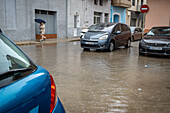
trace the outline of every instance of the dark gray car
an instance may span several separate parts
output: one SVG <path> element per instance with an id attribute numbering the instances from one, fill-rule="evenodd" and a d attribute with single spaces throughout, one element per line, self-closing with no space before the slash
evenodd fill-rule
<path id="1" fill-rule="evenodd" d="M 85 49 L 83 50 L 96 49 L 112 51 L 116 48 L 120 46 L 124 46 L 128 48 L 130 46 L 131 42 L 131 33 L 130 29 L 126 24 L 118 23 L 117 24 L 111 23 L 100 23 L 102 24 L 97 24 L 93 29 L 89 29 L 89 31 L 85 33 L 86 34 L 82 36 L 81 41 L 81 47 Z"/>
<path id="2" fill-rule="evenodd" d="M 166 26 L 162 27 L 153 27 L 145 36 L 140 42 L 139 45 L 139 54 L 144 55 L 144 54 L 148 54 L 161 55 L 170 56 L 170 26 Z"/>

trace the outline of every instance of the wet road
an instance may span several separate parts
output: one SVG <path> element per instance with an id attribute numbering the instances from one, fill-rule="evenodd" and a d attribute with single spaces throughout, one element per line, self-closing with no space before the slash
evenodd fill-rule
<path id="1" fill-rule="evenodd" d="M 138 55 L 138 42 L 133 42 L 130 49 L 121 48 L 112 52 L 83 52 L 81 48 L 79 42 L 69 42 L 65 43 L 52 44 L 38 45 L 32 45 L 20 46 L 35 62 L 48 70 L 53 76 L 57 84 L 57 94 L 63 102 L 66 109 L 67 113 L 170 113 L 170 59 L 166 58 L 146 57 Z M 146 64 L 149 68 L 144 68 Z"/>

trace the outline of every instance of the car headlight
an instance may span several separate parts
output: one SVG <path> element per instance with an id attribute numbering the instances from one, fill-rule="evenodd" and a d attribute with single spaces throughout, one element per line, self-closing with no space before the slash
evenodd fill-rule
<path id="1" fill-rule="evenodd" d="M 80 34 L 81 36 L 85 34 L 86 33 L 81 32 Z"/>
<path id="2" fill-rule="evenodd" d="M 147 44 L 143 39 L 139 42 L 142 44 L 146 44 L 145 45 Z"/>
<path id="3" fill-rule="evenodd" d="M 82 33 L 81 38 L 84 39 L 85 34 L 83 34 Z"/>
<path id="4" fill-rule="evenodd" d="M 104 35 L 100 37 L 99 40 L 106 40 L 108 37 L 108 35 Z"/>

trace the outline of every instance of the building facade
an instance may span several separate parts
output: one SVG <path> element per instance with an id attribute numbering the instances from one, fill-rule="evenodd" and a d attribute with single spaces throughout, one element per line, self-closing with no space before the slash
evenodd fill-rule
<path id="1" fill-rule="evenodd" d="M 170 0 L 147 0 L 147 4 L 149 8 L 149 10 L 146 14 L 145 27 L 145 32 L 146 32 L 150 29 L 155 26 L 170 26 Z"/>
<path id="2" fill-rule="evenodd" d="M 131 6 L 132 7 L 128 8 L 127 20 L 127 24 L 130 26 L 136 27 L 140 27 L 143 28 L 144 26 L 145 21 L 144 23 L 144 18 L 145 18 L 143 13 L 141 13 L 140 9 L 142 5 L 146 4 L 146 0 L 131 0 Z"/>
<path id="3" fill-rule="evenodd" d="M 4 33 L 8 36 L 13 40 L 36 40 L 36 35 L 39 34 L 39 24 L 35 23 L 34 19 L 36 18 L 40 18 L 45 20 L 46 22 L 46 33 L 47 37 L 56 36 L 60 38 L 66 37 L 66 29 L 67 25 L 66 14 L 67 14 L 66 9 L 67 0 L 0 0 L 0 27 Z"/>
<path id="4" fill-rule="evenodd" d="M 131 3 L 130 0 L 112 0 L 111 3 L 111 7 L 110 8 L 111 12 L 110 13 L 111 17 L 110 15 L 110 22 L 117 23 L 126 23 L 127 8 L 131 7 Z"/>
<path id="5" fill-rule="evenodd" d="M 110 15 L 110 9 L 111 1 L 109 0 L 69 0 L 68 3 L 68 31 L 68 37 L 77 36 L 79 36 L 82 28 L 86 28 L 93 24 L 95 24 L 103 22 L 109 22 L 109 17 L 110 19 L 109 13 Z"/>

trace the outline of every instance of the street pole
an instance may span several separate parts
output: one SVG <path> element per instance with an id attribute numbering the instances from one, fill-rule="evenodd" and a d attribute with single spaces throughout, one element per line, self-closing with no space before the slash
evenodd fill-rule
<path id="1" fill-rule="evenodd" d="M 68 38 L 68 0 L 66 0 L 66 38 Z"/>

